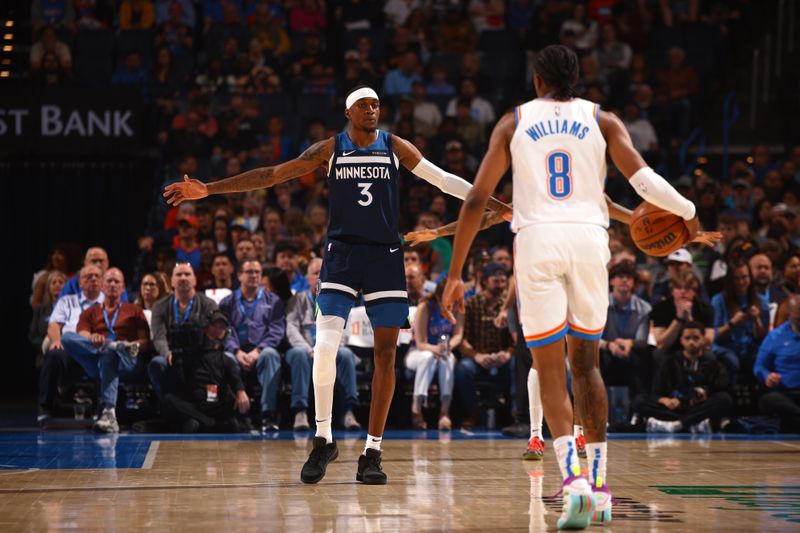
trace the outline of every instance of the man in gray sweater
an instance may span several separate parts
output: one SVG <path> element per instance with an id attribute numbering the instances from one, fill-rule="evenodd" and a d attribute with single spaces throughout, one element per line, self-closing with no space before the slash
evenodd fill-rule
<path id="1" fill-rule="evenodd" d="M 290 368 L 292 385 L 291 407 L 295 412 L 294 429 L 308 429 L 307 411 L 308 407 L 309 381 L 311 376 L 313 349 L 316 333 L 315 316 L 317 286 L 322 263 L 322 259 L 316 258 L 309 263 L 306 278 L 311 289 L 298 292 L 292 296 L 287 305 L 286 328 L 287 337 L 291 347 L 284 356 Z M 336 382 L 340 391 L 344 396 L 345 414 L 342 425 L 348 430 L 359 430 L 360 426 L 353 412 L 358 405 L 355 368 L 356 364 L 356 355 L 348 348 L 342 345 L 338 349 L 336 360 Z"/>

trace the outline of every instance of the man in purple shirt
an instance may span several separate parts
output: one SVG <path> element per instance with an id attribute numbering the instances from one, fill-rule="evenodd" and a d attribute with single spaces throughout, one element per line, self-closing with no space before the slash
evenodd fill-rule
<path id="1" fill-rule="evenodd" d="M 277 348 L 284 337 L 286 326 L 284 304 L 277 295 L 262 288 L 262 266 L 257 260 L 245 260 L 239 266 L 238 276 L 241 287 L 220 302 L 219 307 L 228 318 L 231 325 L 231 333 L 225 341 L 225 351 L 234 355 L 247 384 L 247 374 L 255 372 L 261 387 L 260 403 L 262 419 L 262 430 L 278 430 L 276 415 L 278 392 L 280 382 L 281 358 Z"/>

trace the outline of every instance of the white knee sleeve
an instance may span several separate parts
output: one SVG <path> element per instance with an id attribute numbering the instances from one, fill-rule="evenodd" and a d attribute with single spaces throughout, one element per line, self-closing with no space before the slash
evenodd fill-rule
<path id="1" fill-rule="evenodd" d="M 316 321 L 316 342 L 314 348 L 313 379 L 316 386 L 326 386 L 335 384 L 336 374 L 336 356 L 341 340 L 345 323 L 343 318 L 335 316 L 325 316 L 318 314 Z"/>

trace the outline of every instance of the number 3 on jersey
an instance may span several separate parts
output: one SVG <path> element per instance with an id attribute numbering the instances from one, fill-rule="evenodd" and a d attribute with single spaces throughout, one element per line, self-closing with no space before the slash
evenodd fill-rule
<path id="1" fill-rule="evenodd" d="M 357 201 L 358 204 L 362 206 L 368 206 L 373 202 L 373 197 L 369 190 L 372 184 L 373 183 L 358 183 L 357 185 L 361 190 L 360 192 L 363 198 Z"/>
<path id="2" fill-rule="evenodd" d="M 547 155 L 547 169 L 548 181 L 547 185 L 548 195 L 555 200 L 563 200 L 568 198 L 572 192 L 571 160 L 569 152 L 559 151 L 553 151 Z"/>

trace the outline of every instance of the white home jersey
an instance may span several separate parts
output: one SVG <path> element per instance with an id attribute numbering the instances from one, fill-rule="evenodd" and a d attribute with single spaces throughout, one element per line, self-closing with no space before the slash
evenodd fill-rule
<path id="1" fill-rule="evenodd" d="M 608 211 L 604 196 L 604 183 L 606 176 L 606 143 L 598 124 L 599 105 L 579 98 L 566 101 L 538 98 L 515 108 L 516 128 L 510 143 L 513 178 L 513 212 L 512 229 L 516 232 L 527 226 L 542 223 L 586 223 L 608 227 Z"/>

